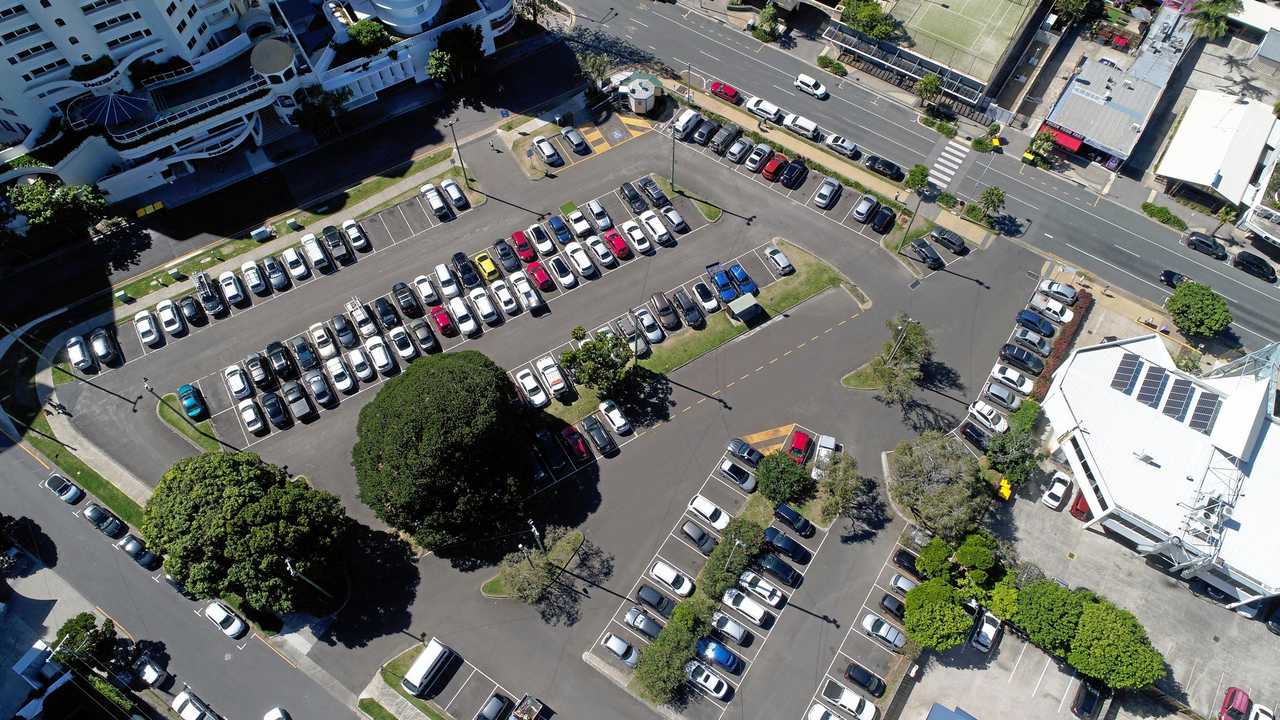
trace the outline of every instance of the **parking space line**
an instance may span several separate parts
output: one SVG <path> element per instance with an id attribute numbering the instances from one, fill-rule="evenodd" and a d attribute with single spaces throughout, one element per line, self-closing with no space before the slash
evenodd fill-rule
<path id="1" fill-rule="evenodd" d="M 471 680 L 479 669 L 469 663 L 466 664 L 471 665 L 472 669 L 471 673 L 458 689 L 448 703 L 444 707 L 445 712 L 447 713 L 449 708 L 461 692 Z"/>
<path id="2" fill-rule="evenodd" d="M 1010 671 L 1008 681 L 1010 684 L 1030 643 L 1024 642 L 1022 650 Z"/>

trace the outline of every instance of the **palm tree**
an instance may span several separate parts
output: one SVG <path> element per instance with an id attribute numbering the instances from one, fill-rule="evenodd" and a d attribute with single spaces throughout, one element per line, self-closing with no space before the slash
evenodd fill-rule
<path id="1" fill-rule="evenodd" d="M 942 89 L 941 80 L 939 76 L 933 73 L 927 73 L 915 83 L 914 88 L 915 93 L 923 104 L 927 104 L 937 99 L 942 94 Z"/>
<path id="2" fill-rule="evenodd" d="M 1215 236 L 1219 229 L 1225 224 L 1230 223 L 1234 223 L 1238 215 L 1236 209 L 1228 205 L 1223 205 L 1217 212 L 1215 216 L 1219 222 L 1211 234 Z"/>
<path id="3" fill-rule="evenodd" d="M 983 191 L 978 200 L 978 205 L 989 215 L 993 215 L 1001 211 L 1005 204 L 1005 194 L 1003 190 L 994 186 L 990 186 Z"/>
<path id="4" fill-rule="evenodd" d="M 1231 14 L 1238 12 L 1242 9 L 1242 0 L 1202 0 L 1195 7 L 1191 14 L 1194 23 L 1193 30 L 1195 35 L 1211 40 L 1216 40 L 1226 35 L 1229 29 L 1228 20 Z"/>

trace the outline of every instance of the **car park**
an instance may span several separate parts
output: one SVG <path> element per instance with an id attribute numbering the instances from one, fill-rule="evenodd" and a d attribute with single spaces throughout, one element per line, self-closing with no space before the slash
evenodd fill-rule
<path id="1" fill-rule="evenodd" d="M 979 424 L 998 434 L 1002 434 L 1008 430 L 1007 420 L 992 406 L 983 400 L 978 400 L 969 406 L 969 413 L 977 420 Z"/>
<path id="2" fill-rule="evenodd" d="M 662 628 L 649 614 L 639 607 L 633 606 L 627 612 L 625 616 L 625 623 L 647 637 L 651 638 L 656 638 Z"/>
<path id="3" fill-rule="evenodd" d="M 778 588 L 755 572 L 747 570 L 740 574 L 737 585 L 742 589 L 758 597 L 770 606 L 777 608 L 781 608 L 786 598 Z"/>
<path id="4" fill-rule="evenodd" d="M 1047 357 L 1051 351 L 1051 346 L 1048 340 L 1038 333 L 1020 325 L 1015 328 L 1012 335 L 1014 342 L 1034 352 L 1042 357 Z"/>
<path id="5" fill-rule="evenodd" d="M 220 601 L 214 600 L 204 608 L 203 615 L 223 633 L 228 637 L 236 639 L 247 633 L 248 625 L 228 607 Z"/>
<path id="6" fill-rule="evenodd" d="M 870 221 L 873 215 L 879 206 L 878 200 L 873 196 L 869 194 L 864 194 L 857 202 L 852 212 L 853 218 L 857 221 L 864 224 Z"/>
<path id="7" fill-rule="evenodd" d="M 774 152 L 770 145 L 761 143 L 754 146 L 748 154 L 744 162 L 744 166 L 753 173 L 760 172 L 773 156 Z"/>
<path id="8" fill-rule="evenodd" d="M 754 474 L 738 465 L 728 458 L 722 460 L 718 469 L 721 475 L 737 485 L 745 492 L 749 493 L 755 490 L 757 483 Z"/>
<path id="9" fill-rule="evenodd" d="M 942 246 L 955 255 L 962 255 L 968 253 L 968 248 L 961 236 L 953 231 L 942 227 L 936 227 L 931 229 L 927 237 L 936 244 Z"/>
<path id="10" fill-rule="evenodd" d="M 1028 395 L 1033 388 L 1034 384 L 1031 380 L 1017 370 L 1005 364 L 997 363 L 993 368 L 991 374 L 991 378 L 1000 382 L 1010 387 L 1023 395 Z"/>
<path id="11" fill-rule="evenodd" d="M 1066 305 L 1074 305 L 1078 298 L 1078 291 L 1071 285 L 1051 280 L 1043 280 L 1038 287 L 1039 292 L 1052 298 Z"/>
<path id="12" fill-rule="evenodd" d="M 784 523 L 789 527 L 797 532 L 801 537 L 806 538 L 812 537 L 816 531 L 814 526 L 808 519 L 792 508 L 784 503 L 780 503 L 775 506 L 774 513 L 774 517 Z"/>
<path id="13" fill-rule="evenodd" d="M 1276 271 L 1270 263 L 1261 256 L 1245 250 L 1239 250 L 1232 260 L 1232 266 L 1268 283 L 1275 283 L 1277 279 Z"/>
<path id="14" fill-rule="evenodd" d="M 843 186 L 838 182 L 831 178 L 827 177 L 822 180 L 820 185 L 813 197 L 813 204 L 823 210 L 829 209 L 837 202 L 843 190 Z"/>
<path id="15" fill-rule="evenodd" d="M 607 633 L 601 640 L 601 645 L 607 649 L 625 664 L 629 667 L 635 667 L 639 658 L 639 651 L 624 639 L 611 633 Z"/>
<path id="16" fill-rule="evenodd" d="M 649 571 L 650 576 L 681 597 L 687 597 L 693 590 L 693 581 L 664 561 L 659 560 L 653 564 Z"/>
<path id="17" fill-rule="evenodd" d="M 973 647 L 984 653 L 989 653 L 995 642 L 1001 626 L 999 619 L 989 612 L 984 612 L 973 632 L 970 642 Z"/>
<path id="18" fill-rule="evenodd" d="M 730 588 L 724 591 L 721 599 L 724 604 L 738 611 L 759 627 L 766 627 L 772 620 L 771 614 L 758 602 L 748 596 L 742 591 L 736 588 Z"/>
<path id="19" fill-rule="evenodd" d="M 553 145 L 544 137 L 539 136 L 534 138 L 533 143 L 538 155 L 545 164 L 552 167 L 558 167 L 564 164 L 563 159 Z"/>
<path id="20" fill-rule="evenodd" d="M 724 700 L 729 696 L 730 685 L 699 661 L 694 660 L 688 662 L 685 666 L 686 676 L 693 685 L 699 689 L 718 699 Z"/>
<path id="21" fill-rule="evenodd" d="M 718 531 L 723 531 L 730 521 L 730 516 L 712 501 L 700 494 L 695 494 L 688 504 L 688 508 L 691 513 L 703 519 L 714 529 Z"/>
<path id="22" fill-rule="evenodd" d="M 995 382 L 988 382 L 984 388 L 984 396 L 992 402 L 1002 408 L 1009 411 L 1013 411 L 1018 409 L 1022 402 L 1022 398 L 1017 395 L 1011 388 L 1003 384 Z"/>
<path id="23" fill-rule="evenodd" d="M 875 613 L 867 613 L 862 620 L 862 628 L 867 635 L 883 643 L 892 649 L 897 650 L 902 648 L 905 644 L 905 637 L 901 631 Z"/>
<path id="24" fill-rule="evenodd" d="M 830 135 L 824 140 L 823 144 L 830 149 L 839 154 L 852 159 L 856 159 L 860 153 L 858 146 L 846 137 L 839 135 Z"/>
<path id="25" fill-rule="evenodd" d="M 717 543 L 716 538 L 705 530 L 699 525 L 692 521 L 686 521 L 682 526 L 681 530 L 684 535 L 695 547 L 700 552 L 705 556 L 709 556 L 711 552 L 716 547 Z"/>
<path id="26" fill-rule="evenodd" d="M 67 504 L 74 505 L 84 496 L 83 490 L 58 472 L 51 472 L 42 485 L 51 493 Z"/>
<path id="27" fill-rule="evenodd" d="M 723 637 L 731 639 L 739 645 L 745 645 L 751 633 L 741 624 L 722 611 L 717 610 L 712 613 L 711 624 L 712 628 Z"/>
<path id="28" fill-rule="evenodd" d="M 1071 495 L 1073 490 L 1073 482 L 1071 478 L 1060 471 L 1056 471 L 1051 480 L 1050 485 L 1042 495 L 1041 503 L 1053 510 L 1059 510 Z"/>
<path id="29" fill-rule="evenodd" d="M 1184 241 L 1187 247 L 1198 252 L 1205 254 L 1218 260 L 1224 260 L 1228 259 L 1228 254 L 1225 247 L 1215 239 L 1201 232 L 1191 231 L 1186 237 Z"/>

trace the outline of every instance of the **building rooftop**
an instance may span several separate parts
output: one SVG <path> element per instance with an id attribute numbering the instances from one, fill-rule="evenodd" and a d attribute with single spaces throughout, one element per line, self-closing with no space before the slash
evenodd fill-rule
<path id="1" fill-rule="evenodd" d="M 1047 119 L 1052 124 L 1082 136 L 1087 144 L 1119 158 L 1127 158 L 1138 141 L 1168 82 L 1192 38 L 1192 23 L 1176 10 L 1164 6 L 1155 18 L 1130 67 L 1122 69 L 1105 60 L 1089 60 L 1078 72 L 1056 102 Z"/>
<path id="2" fill-rule="evenodd" d="M 1266 150 L 1277 123 L 1271 107 L 1263 103 L 1209 90 L 1200 90 L 1195 93 L 1156 171 L 1157 175 L 1215 189 L 1223 198 L 1234 204 L 1247 203 L 1246 193 L 1257 181 L 1263 167 L 1262 162 L 1270 157 Z"/>
<path id="3" fill-rule="evenodd" d="M 899 22 L 911 41 L 905 45 L 913 53 L 926 57 L 952 70 L 969 76 L 984 84 L 990 81 L 1005 54 L 1028 20 L 1038 3 L 1028 0 L 971 0 L 961 3 L 943 3 L 930 0 L 895 0 L 887 10 Z"/>
<path id="4" fill-rule="evenodd" d="M 1203 506 L 1206 497 L 1222 496 L 1229 507 L 1220 531 L 1220 560 L 1268 587 L 1280 588 L 1280 569 L 1273 557 L 1280 544 L 1280 523 L 1275 522 L 1275 508 L 1280 506 L 1280 427 L 1271 416 L 1274 389 L 1270 378 L 1243 371 L 1222 377 L 1198 378 L 1178 371 L 1160 336 L 1149 335 L 1077 349 L 1058 370 L 1044 404 L 1044 414 L 1060 438 L 1073 431 L 1091 456 L 1094 474 L 1104 499 L 1189 545 L 1203 546 L 1206 542 L 1185 524 L 1194 507 Z M 1225 489 L 1238 479 L 1238 496 Z"/>
<path id="5" fill-rule="evenodd" d="M 1280 28 L 1280 8 L 1258 0 L 1241 0 L 1241 10 L 1231 14 L 1230 18 L 1246 26 L 1263 32 L 1267 32 L 1273 29 Z"/>

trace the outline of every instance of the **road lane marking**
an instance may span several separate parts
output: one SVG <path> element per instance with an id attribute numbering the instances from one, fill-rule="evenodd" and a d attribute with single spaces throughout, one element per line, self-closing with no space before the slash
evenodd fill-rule
<path id="1" fill-rule="evenodd" d="M 708 53 L 704 50 L 699 50 L 699 52 L 714 61 L 718 62 L 722 62 L 720 59 Z"/>
<path id="2" fill-rule="evenodd" d="M 778 85 L 774 84 L 772 87 L 794 97 L 796 97 L 795 93 L 782 87 Z"/>
<path id="3" fill-rule="evenodd" d="M 1141 257 L 1139 254 L 1128 249 L 1119 244 L 1113 243 L 1113 246 L 1117 249 L 1134 257 Z"/>
<path id="4" fill-rule="evenodd" d="M 634 18 L 628 17 L 628 21 L 645 28 L 649 28 L 648 25 Z"/>

